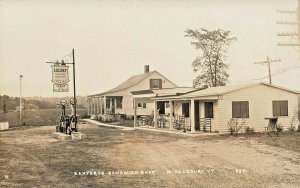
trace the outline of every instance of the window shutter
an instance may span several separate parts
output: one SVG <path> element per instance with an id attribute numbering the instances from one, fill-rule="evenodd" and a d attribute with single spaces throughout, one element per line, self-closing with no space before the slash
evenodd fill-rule
<path id="1" fill-rule="evenodd" d="M 232 102 L 232 118 L 239 118 L 241 116 L 240 111 L 241 111 L 240 108 L 240 103 L 238 102 Z"/>
<path id="2" fill-rule="evenodd" d="M 280 110 L 280 115 L 283 116 L 288 116 L 288 101 L 281 101 Z"/>
<path id="3" fill-rule="evenodd" d="M 151 79 L 149 80 L 150 84 L 150 89 L 153 89 L 153 79 Z"/>
<path id="4" fill-rule="evenodd" d="M 162 89 L 162 81 L 163 80 L 159 79 L 159 89 Z"/>
<path id="5" fill-rule="evenodd" d="M 275 117 L 280 116 L 280 102 L 278 101 L 274 101 L 272 102 L 273 110 L 273 116 Z"/>
<path id="6" fill-rule="evenodd" d="M 249 116 L 249 105 L 248 101 L 243 101 L 245 102 L 241 102 L 241 117 L 244 118 L 248 118 Z"/>

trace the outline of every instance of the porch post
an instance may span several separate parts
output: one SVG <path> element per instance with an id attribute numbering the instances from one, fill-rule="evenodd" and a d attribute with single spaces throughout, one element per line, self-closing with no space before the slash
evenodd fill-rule
<path id="1" fill-rule="evenodd" d="M 87 98 L 88 106 L 88 115 L 90 115 L 90 98 Z"/>
<path id="2" fill-rule="evenodd" d="M 134 112 L 134 122 L 133 127 L 137 126 L 136 125 L 137 119 L 137 109 L 136 100 L 137 99 L 133 98 L 133 102 Z"/>
<path id="3" fill-rule="evenodd" d="M 94 106 L 94 100 L 95 99 L 91 98 L 91 114 L 94 114 L 94 110 L 93 112 Z"/>
<path id="4" fill-rule="evenodd" d="M 106 115 L 106 96 L 104 96 L 104 101 L 103 99 L 104 105 L 104 115 Z"/>
<path id="5" fill-rule="evenodd" d="M 102 114 L 102 97 L 100 95 L 99 100 L 99 113 Z"/>
<path id="6" fill-rule="evenodd" d="M 173 119 L 173 101 L 170 100 L 169 102 L 170 106 L 170 112 L 169 125 L 169 126 L 170 131 L 173 127 L 173 123 L 172 125 Z"/>
<path id="7" fill-rule="evenodd" d="M 97 99 L 98 98 L 94 97 L 94 114 L 97 114 Z"/>
<path id="8" fill-rule="evenodd" d="M 114 101 L 115 112 L 116 114 L 117 104 L 117 98 L 115 98 Z"/>
<path id="9" fill-rule="evenodd" d="M 110 103 L 110 113 L 112 113 L 112 109 L 113 101 L 112 103 L 113 99 L 109 99 Z"/>
<path id="10" fill-rule="evenodd" d="M 158 101 L 154 100 L 154 128 L 157 128 L 158 123 L 157 120 L 157 114 L 158 116 L 157 111 L 157 102 Z"/>
<path id="11" fill-rule="evenodd" d="M 195 131 L 195 103 L 194 99 L 191 99 L 191 111 L 190 115 L 191 121 L 190 120 L 191 126 L 191 133 L 194 133 Z"/>
<path id="12" fill-rule="evenodd" d="M 96 113 L 98 116 L 99 112 L 99 97 L 97 97 L 96 100 L 97 108 Z"/>
<path id="13" fill-rule="evenodd" d="M 93 108 L 92 105 L 93 105 L 92 102 L 92 98 L 90 98 L 90 114 L 93 114 L 92 109 Z"/>

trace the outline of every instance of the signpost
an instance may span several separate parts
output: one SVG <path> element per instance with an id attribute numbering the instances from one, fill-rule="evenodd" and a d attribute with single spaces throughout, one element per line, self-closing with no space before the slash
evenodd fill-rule
<path id="1" fill-rule="evenodd" d="M 64 62 L 61 63 L 63 64 L 59 64 L 58 62 L 56 63 L 53 64 L 55 65 L 51 65 L 52 71 L 52 80 L 50 80 L 54 83 L 53 86 L 53 92 L 67 92 L 69 91 L 68 82 L 70 81 L 69 79 L 69 75 L 68 70 L 69 66 L 66 66 Z"/>
<path id="2" fill-rule="evenodd" d="M 69 87 L 68 84 L 53 84 L 53 92 L 68 92 L 69 91 Z"/>
<path id="3" fill-rule="evenodd" d="M 52 80 L 50 80 L 54 83 L 53 86 L 53 92 L 68 92 L 69 90 L 68 82 L 70 81 L 69 78 L 69 73 L 68 69 L 70 67 L 65 64 L 72 64 L 73 66 L 73 84 L 74 88 L 73 93 L 74 91 L 74 96 L 71 103 L 74 108 L 73 114 L 75 127 L 74 130 L 76 133 L 78 130 L 77 125 L 76 106 L 77 102 L 76 97 L 76 93 L 75 74 L 75 61 L 74 48 L 72 51 L 72 63 L 65 63 L 63 59 L 61 62 L 46 62 L 54 65 L 51 65 L 52 71 Z"/>

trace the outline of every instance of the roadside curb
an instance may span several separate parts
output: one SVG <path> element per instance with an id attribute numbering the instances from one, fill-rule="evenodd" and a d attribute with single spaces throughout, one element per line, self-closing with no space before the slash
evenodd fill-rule
<path id="1" fill-rule="evenodd" d="M 152 128 L 145 128 L 139 127 L 135 127 L 136 131 L 137 130 L 149 131 L 162 133 L 175 134 L 185 136 L 193 137 L 204 136 L 215 136 L 219 134 L 217 133 L 195 133 L 179 132 L 165 130 L 161 130 Z"/>
<path id="2" fill-rule="evenodd" d="M 131 127 L 118 126 L 114 125 L 107 124 L 99 122 L 94 120 L 88 119 L 81 119 L 86 122 L 87 122 L 101 126 L 105 127 L 114 128 L 125 130 L 135 130 L 135 128 Z"/>
<path id="3" fill-rule="evenodd" d="M 104 123 L 99 122 L 94 120 L 87 119 L 83 119 L 83 121 L 87 122 L 104 127 L 120 129 L 125 130 L 137 130 L 148 131 L 162 133 L 173 134 L 185 136 L 191 137 L 206 136 L 215 136 L 220 135 L 217 133 L 194 133 L 178 132 L 165 130 L 161 130 L 152 128 L 136 127 L 128 127 L 112 125 Z"/>

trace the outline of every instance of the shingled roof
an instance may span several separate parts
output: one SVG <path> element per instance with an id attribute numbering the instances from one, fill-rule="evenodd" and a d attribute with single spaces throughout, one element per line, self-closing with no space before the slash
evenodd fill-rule
<path id="1" fill-rule="evenodd" d="M 102 93 L 97 94 L 93 95 L 89 95 L 91 96 L 95 96 L 104 95 L 120 91 L 127 89 L 135 85 L 136 85 L 148 77 L 152 74 L 156 72 L 157 73 L 161 75 L 159 72 L 155 71 L 150 71 L 150 72 L 133 76 L 129 78 L 117 86 L 112 89 L 109 90 Z"/>
<path id="2" fill-rule="evenodd" d="M 205 89 L 197 90 L 189 92 L 186 93 L 179 96 L 171 97 L 165 97 L 168 98 L 191 98 L 196 97 L 211 96 L 220 95 L 231 92 L 246 88 L 257 85 L 264 85 L 280 89 L 294 93 L 299 94 L 299 91 L 296 91 L 285 88 L 278 86 L 272 85 L 262 82 L 257 82 L 253 83 L 246 83 L 233 85 L 225 86 L 213 87 Z M 161 98 L 163 98 L 162 96 Z"/>

